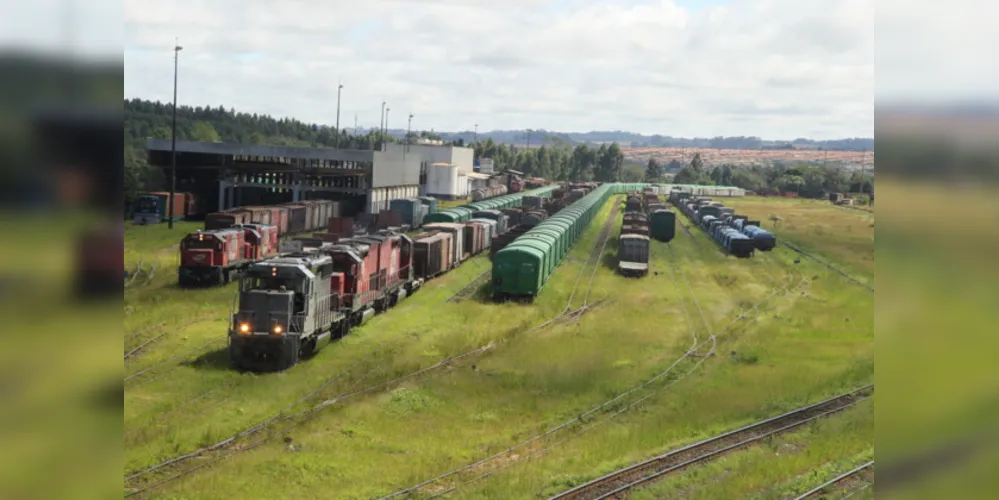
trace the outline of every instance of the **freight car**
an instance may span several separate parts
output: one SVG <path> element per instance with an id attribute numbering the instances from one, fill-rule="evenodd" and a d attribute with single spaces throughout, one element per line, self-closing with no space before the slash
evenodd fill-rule
<path id="1" fill-rule="evenodd" d="M 653 210 L 650 214 L 650 235 L 655 239 L 664 242 L 669 242 L 675 237 L 676 214 L 668 209 L 663 208 Z"/>
<path id="2" fill-rule="evenodd" d="M 521 206 L 524 196 L 545 196 L 552 192 L 557 187 L 553 185 L 540 188 L 530 191 L 506 195 L 478 202 L 471 203 L 463 206 L 441 211 L 427 216 L 424 220 L 424 224 L 444 222 L 449 223 L 463 222 L 469 220 L 478 212 L 489 210 L 502 210 Z"/>
<path id="3" fill-rule="evenodd" d="M 650 243 L 649 235 L 650 229 L 648 216 L 642 211 L 626 211 L 623 215 L 623 221 L 618 240 L 617 255 L 618 261 L 617 270 L 623 277 L 642 277 L 648 275 L 649 265 Z M 629 201 L 634 197 L 628 196 Z"/>
<path id="4" fill-rule="evenodd" d="M 750 238 L 756 248 L 762 251 L 771 251 L 776 245 L 776 238 L 773 234 L 757 225 L 745 225 L 740 232 Z"/>
<path id="5" fill-rule="evenodd" d="M 751 227 L 760 228 L 748 224 L 747 217 L 735 214 L 734 210 L 724 206 L 719 202 L 714 202 L 707 198 L 685 197 L 671 195 L 670 200 L 726 250 L 728 254 L 744 258 L 752 256 L 755 250 L 767 247 L 770 242 L 768 238 L 769 233 L 761 234 L 759 243 L 752 237 L 757 233 L 746 234 L 746 230 Z"/>
<path id="6" fill-rule="evenodd" d="M 483 188 L 479 188 L 472 190 L 472 197 L 474 202 L 482 201 L 499 196 L 506 195 L 508 192 L 508 187 L 504 185 L 500 185 L 498 186 L 491 186 Z"/>
<path id="7" fill-rule="evenodd" d="M 341 217 L 341 202 L 329 200 L 302 200 L 297 202 L 284 203 L 280 205 L 244 206 L 206 214 L 204 230 L 223 229 L 236 225 L 252 223 L 256 224 L 271 225 L 277 227 L 279 236 L 302 233 L 324 229 L 331 217 Z"/>
<path id="8" fill-rule="evenodd" d="M 494 255 L 492 272 L 493 296 L 495 300 L 532 300 L 544 287 L 557 266 L 564 258 L 569 248 L 581 235 L 611 194 L 625 192 L 635 185 L 623 184 L 603 184 L 554 216 L 533 227 Z"/>
<path id="9" fill-rule="evenodd" d="M 133 206 L 133 222 L 140 225 L 155 224 L 169 220 L 170 216 L 169 200 L 171 195 L 167 192 L 152 192 L 143 194 L 137 197 Z M 173 215 L 173 221 L 183 220 L 189 215 L 196 213 L 195 197 L 190 193 L 183 192 L 174 194 L 173 203 L 174 208 Z"/>
<path id="10" fill-rule="evenodd" d="M 178 284 L 183 287 L 199 285 L 220 285 L 228 283 L 235 275 L 255 262 L 275 256 L 278 252 L 278 236 L 276 227 L 264 225 L 243 225 L 224 229 L 217 229 L 205 231 L 197 231 L 186 236 L 180 243 L 180 265 L 178 269 Z"/>
<path id="11" fill-rule="evenodd" d="M 620 274 L 627 277 L 642 277 L 648 275 L 649 265 L 649 260 L 650 240 L 648 236 L 640 234 L 632 234 L 622 233 L 619 238 L 618 251 L 618 265 L 617 269 Z"/>

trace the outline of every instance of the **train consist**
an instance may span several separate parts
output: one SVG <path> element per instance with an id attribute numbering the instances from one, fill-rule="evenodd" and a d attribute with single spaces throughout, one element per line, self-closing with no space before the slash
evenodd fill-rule
<path id="1" fill-rule="evenodd" d="M 730 254 L 742 258 L 751 257 L 756 250 L 771 251 L 776 245 L 776 239 L 774 235 L 760 227 L 760 221 L 749 220 L 747 216 L 735 214 L 734 209 L 726 207 L 721 203 L 705 197 L 694 197 L 686 193 L 675 192 L 670 194 L 670 202 L 680 209 Z"/>
<path id="2" fill-rule="evenodd" d="M 625 207 L 618 245 L 618 271 L 621 275 L 640 277 L 648 274 L 651 238 L 664 242 L 670 242 L 675 235 L 675 214 L 666 208 L 653 187 L 645 187 L 641 193 L 635 191 L 629 192 L 625 202 Z"/>
<path id="3" fill-rule="evenodd" d="M 487 199 L 508 194 L 508 188 L 504 185 L 497 186 L 492 186 L 484 188 L 478 188 L 471 191 L 473 202 L 483 201 Z"/>
<path id="4" fill-rule="evenodd" d="M 626 200 L 622 224 L 618 240 L 617 256 L 618 260 L 617 270 L 622 276 L 631 277 L 642 277 L 648 275 L 649 265 L 650 243 L 649 236 L 650 232 L 648 216 L 641 200 L 634 194 L 630 194 Z"/>
<path id="5" fill-rule="evenodd" d="M 282 255 L 277 241 L 280 237 L 295 234 L 318 234 L 320 238 L 332 235 L 336 238 L 350 237 L 367 231 L 370 226 L 359 225 L 351 218 L 342 216 L 339 202 L 328 200 L 307 200 L 280 205 L 241 207 L 206 215 L 205 229 L 185 236 L 180 245 L 180 265 L 178 269 L 178 282 L 180 286 L 224 285 L 253 263 Z M 437 199 L 425 197 L 391 200 L 389 215 L 384 210 L 375 220 L 374 231 L 386 229 L 402 232 L 423 225 L 428 213 L 437 211 Z M 460 207 L 463 211 L 475 210 L 464 222 L 473 218 L 491 220 L 490 238 L 506 232 L 507 222 L 502 213 L 485 207 L 507 207 L 519 204 L 525 195 L 541 195 L 552 191 L 553 187 L 500 197 Z M 450 261 L 459 262 L 460 258 L 451 257 Z"/>
<path id="6" fill-rule="evenodd" d="M 138 196 L 133 203 L 132 210 L 132 219 L 134 223 L 142 225 L 164 222 L 170 220 L 170 210 L 168 201 L 170 197 L 169 192 L 150 192 Z M 197 209 L 196 198 L 189 192 L 174 193 L 173 202 L 174 200 L 173 221 L 183 220 L 191 214 L 196 213 Z"/>
<path id="7" fill-rule="evenodd" d="M 428 280 L 446 274 L 474 256 L 487 251 L 493 240 L 508 229 L 508 217 L 498 210 L 476 211 L 470 219 L 451 222 L 426 222 L 420 233 L 410 236 L 395 230 L 383 230 L 364 235 L 317 234 L 312 237 L 296 237 L 284 243 L 279 256 L 248 265 L 239 286 L 238 308 L 233 313 L 229 337 L 230 365 L 241 370 L 268 371 L 283 370 L 365 322 L 377 313 L 387 310 L 415 292 Z M 332 231 L 337 218 L 330 221 Z"/>
<path id="8" fill-rule="evenodd" d="M 533 300 L 547 283 L 551 275 L 567 254 L 572 245 L 582 234 L 610 196 L 644 188 L 647 184 L 625 184 L 615 183 L 600 185 L 551 217 L 539 223 L 494 255 L 492 273 L 493 297 L 497 300 Z"/>

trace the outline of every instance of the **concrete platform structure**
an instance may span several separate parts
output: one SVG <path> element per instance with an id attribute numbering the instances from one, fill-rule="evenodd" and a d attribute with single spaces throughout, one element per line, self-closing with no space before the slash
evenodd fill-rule
<path id="1" fill-rule="evenodd" d="M 393 151 L 346 150 L 326 148 L 292 147 L 178 141 L 176 146 L 177 156 L 177 192 L 195 192 L 201 214 L 238 206 L 272 204 L 310 199 L 331 199 L 345 202 L 345 214 L 374 213 L 387 208 L 391 199 L 418 196 L 420 191 L 421 156 Z M 148 139 L 146 149 L 149 164 L 163 169 L 168 180 L 171 161 L 171 145 L 169 139 Z"/>

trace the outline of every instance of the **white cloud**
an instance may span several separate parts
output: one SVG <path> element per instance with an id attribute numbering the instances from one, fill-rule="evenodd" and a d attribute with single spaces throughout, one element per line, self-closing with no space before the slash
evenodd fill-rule
<path id="1" fill-rule="evenodd" d="M 407 113 L 415 113 L 414 128 L 450 130 L 527 128 L 574 131 L 619 129 L 680 136 L 757 135 L 768 138 L 869 136 L 873 134 L 874 60 L 874 0 L 735 0 L 719 7 L 683 8 L 672 2 L 507 0 L 501 3 L 466 0 L 408 0 L 353 2 L 334 0 L 235 1 L 173 0 L 169 2 L 125 0 L 125 96 L 169 100 L 172 92 L 172 44 L 177 35 L 182 46 L 179 100 L 186 105 L 211 105 L 323 123 L 335 121 L 337 81 L 345 83 L 340 124 L 351 126 L 356 112 L 362 125 L 378 125 L 381 99 L 389 101 L 392 126 L 404 126 Z"/>

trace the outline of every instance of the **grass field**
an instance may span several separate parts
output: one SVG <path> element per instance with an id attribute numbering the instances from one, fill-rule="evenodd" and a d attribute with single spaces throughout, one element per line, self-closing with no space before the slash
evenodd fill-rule
<path id="1" fill-rule="evenodd" d="M 616 239 L 610 238 L 595 269 L 584 265 L 612 208 L 607 204 L 533 305 L 490 304 L 479 296 L 459 303 L 446 303 L 451 295 L 490 267 L 482 255 L 428 285 L 412 298 L 285 373 L 261 375 L 235 373 L 226 368 L 224 333 L 236 286 L 187 292 L 176 288 L 176 236 L 161 227 L 127 229 L 126 269 L 141 260 L 158 264 L 153 278 L 128 288 L 125 299 L 126 352 L 146 339 L 169 332 L 125 362 L 125 390 L 125 470 L 127 474 L 231 436 L 282 409 L 341 373 L 321 394 L 327 399 L 373 386 L 378 389 L 331 405 L 306 420 L 276 427 L 267 443 L 156 489 L 161 498 L 379 497 L 466 466 L 524 442 L 531 442 L 470 470 L 429 485 L 425 492 L 456 488 L 450 496 L 465 498 L 528 498 L 551 494 L 645 457 L 869 383 L 874 375 L 873 294 L 835 273 L 784 248 L 749 259 L 727 258 L 701 230 L 679 231 L 671 245 L 653 242 L 650 276 L 639 280 L 621 278 L 613 272 Z M 866 405 L 785 438 L 789 453 L 775 463 L 773 449 L 754 449 L 687 472 L 656 487 L 706 498 L 730 498 L 808 490 L 813 479 L 873 455 L 873 405 Z M 778 232 L 873 281 L 873 231 L 866 213 L 794 200 L 775 206 L 747 199 L 732 205 L 752 214 L 778 210 L 784 221 Z M 457 363 L 383 387 L 378 385 L 489 344 L 491 348 Z M 593 308 L 576 320 L 528 331 L 566 308 L 571 295 L 573 309 L 588 301 Z M 642 385 L 579 421 L 574 418 Z M 570 420 L 563 430 L 530 440 Z M 697 355 L 681 358 L 697 342 Z M 166 327 L 128 337 L 161 323 Z M 758 305 L 744 320 L 732 320 Z M 178 330 L 169 327 L 202 318 Z M 736 473 L 739 481 L 718 481 Z"/>

